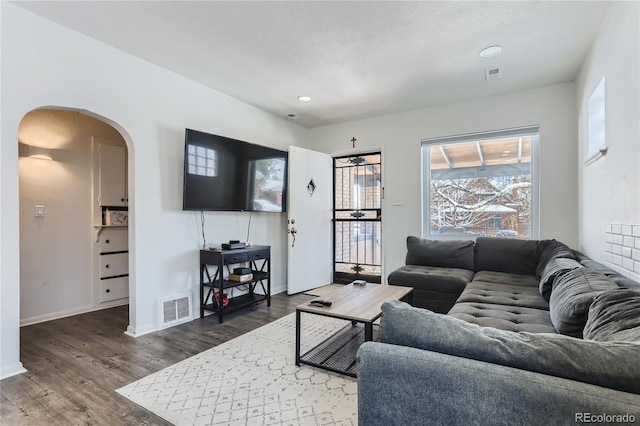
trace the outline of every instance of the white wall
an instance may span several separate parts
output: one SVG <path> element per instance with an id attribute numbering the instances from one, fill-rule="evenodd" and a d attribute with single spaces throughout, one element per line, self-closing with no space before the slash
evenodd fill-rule
<path id="1" fill-rule="evenodd" d="M 156 298 L 189 290 L 197 301 L 198 251 L 202 244 L 199 213 L 181 211 L 184 128 L 188 127 L 284 149 L 291 144 L 304 144 L 307 130 L 155 66 L 27 12 L 7 2 L 1 2 L 2 69 L 0 170 L 2 178 L 0 190 L 1 210 L 1 318 L 0 378 L 23 371 L 19 359 L 19 311 L 20 285 L 19 262 L 18 125 L 26 113 L 38 107 L 57 106 L 85 110 L 110 122 L 125 137 L 130 157 L 129 182 L 130 216 L 130 332 L 136 335 L 155 330 Z M 273 285 L 276 291 L 286 287 L 286 215 L 255 214 L 252 221 L 251 242 L 272 245 Z M 248 215 L 232 213 L 208 213 L 205 234 L 209 243 L 245 237 Z"/>
<path id="2" fill-rule="evenodd" d="M 92 194 L 93 165 L 92 154 L 92 136 L 99 136 L 124 145 L 122 137 L 115 129 L 103 122 L 78 112 L 61 110 L 41 109 L 29 112 L 20 123 L 18 135 L 20 142 L 27 145 L 48 147 L 53 152 L 53 161 L 49 161 L 25 157 L 19 157 L 20 237 L 20 316 L 22 325 L 48 320 L 100 308 L 97 289 L 92 288 L 99 283 L 92 276 L 92 253 L 96 231 L 93 227 Z M 45 216 L 41 218 L 35 217 L 35 205 L 45 205 Z"/>
<path id="3" fill-rule="evenodd" d="M 540 124 L 540 237 L 557 239 L 577 248 L 578 230 L 577 166 L 575 161 L 577 150 L 575 84 L 567 83 L 499 96 L 451 104 L 393 115 L 312 129 L 311 148 L 328 153 L 343 152 L 351 148 L 350 138 L 357 137 L 357 149 L 383 148 L 383 158 L 385 198 L 383 206 L 383 251 L 385 255 L 384 273 L 387 274 L 403 264 L 406 253 L 405 241 L 408 235 L 421 235 L 421 139 L 517 127 L 536 124 Z M 402 206 L 391 206 L 391 199 L 401 196 Z"/>
<path id="4" fill-rule="evenodd" d="M 609 224 L 640 225 L 640 33 L 640 2 L 613 2 L 599 32 L 591 51 L 582 68 L 577 80 L 577 100 L 579 123 L 579 143 L 580 233 L 580 244 L 583 251 L 594 259 L 607 262 L 605 235 Z M 588 98 L 603 76 L 606 80 L 605 106 L 606 110 L 606 143 L 608 150 L 607 155 L 589 165 L 585 165 L 587 140 L 587 106 Z M 640 269 L 634 278 L 640 277 Z"/>

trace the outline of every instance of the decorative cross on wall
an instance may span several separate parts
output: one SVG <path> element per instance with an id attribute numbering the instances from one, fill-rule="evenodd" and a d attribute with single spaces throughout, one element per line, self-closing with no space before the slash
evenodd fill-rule
<path id="1" fill-rule="evenodd" d="M 355 147 L 355 142 L 358 140 L 354 137 L 353 136 L 351 140 L 353 147 L 354 149 Z"/>

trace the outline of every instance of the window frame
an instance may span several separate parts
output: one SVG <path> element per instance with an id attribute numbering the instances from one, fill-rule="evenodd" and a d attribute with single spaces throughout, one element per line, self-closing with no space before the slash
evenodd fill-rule
<path id="1" fill-rule="evenodd" d="M 586 157 L 585 161 L 587 162 L 605 154 L 607 150 L 606 137 L 606 81 L 604 76 L 593 90 L 587 101 L 587 138 Z"/>
<path id="2" fill-rule="evenodd" d="M 442 240 L 474 240 L 478 237 L 471 235 L 430 235 L 431 209 L 431 198 L 430 194 L 431 180 L 430 147 L 434 145 L 443 145 L 457 143 L 462 143 L 523 136 L 532 136 L 531 149 L 531 204 L 530 235 L 520 239 L 539 239 L 540 231 L 539 186 L 539 151 L 540 139 L 539 125 L 529 126 L 491 131 L 422 139 L 421 144 L 421 192 L 422 196 L 421 205 L 421 234 L 423 238 Z"/>

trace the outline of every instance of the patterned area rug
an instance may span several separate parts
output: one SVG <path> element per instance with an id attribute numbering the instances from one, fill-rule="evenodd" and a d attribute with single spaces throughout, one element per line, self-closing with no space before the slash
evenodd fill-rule
<path id="1" fill-rule="evenodd" d="M 328 372 L 308 366 L 295 367 L 295 314 L 291 314 L 269 324 L 162 370 L 117 390 L 119 394 L 172 423 L 178 425 L 357 425 L 357 384 L 356 379 Z M 313 347 L 345 325 L 345 321 L 319 316 L 302 315 L 302 353 Z"/>

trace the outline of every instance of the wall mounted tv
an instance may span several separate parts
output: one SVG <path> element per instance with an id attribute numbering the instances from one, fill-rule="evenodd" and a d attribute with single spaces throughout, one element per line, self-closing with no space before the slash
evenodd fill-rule
<path id="1" fill-rule="evenodd" d="M 286 212 L 287 176 L 288 152 L 225 137 L 206 133 L 186 128 L 185 135 L 183 196 L 183 210 L 229 211 Z"/>

